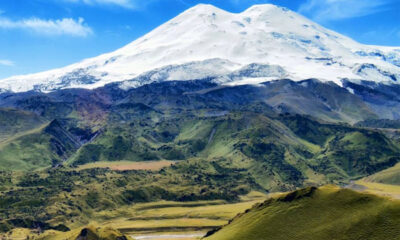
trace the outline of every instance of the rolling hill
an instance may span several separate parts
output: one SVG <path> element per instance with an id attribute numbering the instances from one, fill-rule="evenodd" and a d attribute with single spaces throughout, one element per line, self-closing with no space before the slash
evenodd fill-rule
<path id="1" fill-rule="evenodd" d="M 122 234 L 118 231 L 114 229 L 107 227 L 106 228 L 97 226 L 90 225 L 90 226 L 85 227 L 65 233 L 48 233 L 43 236 L 43 235 L 38 238 L 40 240 L 134 240 L 130 237 Z"/>
<path id="2" fill-rule="evenodd" d="M 257 240 L 268 239 L 272 240 L 291 239 L 295 240 L 300 239 L 312 240 L 333 239 L 341 240 L 354 239 L 376 240 L 381 239 L 400 239 L 400 202 L 368 194 L 355 192 L 351 190 L 330 186 L 326 186 L 318 188 L 311 187 L 300 190 L 271 199 L 255 206 L 244 213 L 237 216 L 228 224 L 215 232 L 211 232 L 205 239 L 216 240 L 228 240 L 242 239 Z"/>

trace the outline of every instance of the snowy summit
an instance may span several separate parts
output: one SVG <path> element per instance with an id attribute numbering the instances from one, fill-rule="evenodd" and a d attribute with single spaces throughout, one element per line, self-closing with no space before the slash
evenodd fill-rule
<path id="1" fill-rule="evenodd" d="M 257 83 L 273 79 L 288 78 L 295 80 L 315 78 L 325 81 L 333 81 L 340 85 L 343 79 L 357 82 L 364 80 L 386 83 L 400 83 L 400 48 L 363 45 L 349 38 L 329 30 L 290 10 L 269 4 L 253 6 L 241 13 L 230 13 L 210 5 L 200 4 L 186 11 L 147 34 L 118 50 L 62 68 L 29 75 L 16 76 L 0 80 L 0 91 L 20 92 L 34 90 L 46 92 L 64 88 L 80 87 L 85 88 L 96 88 L 112 82 L 123 82 L 119 85 L 124 88 L 135 87 L 156 81 L 200 79 L 208 77 L 212 77 L 221 84 Z"/>

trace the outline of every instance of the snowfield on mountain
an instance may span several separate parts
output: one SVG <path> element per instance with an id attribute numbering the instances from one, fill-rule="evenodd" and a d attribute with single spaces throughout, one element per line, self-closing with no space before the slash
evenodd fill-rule
<path id="1" fill-rule="evenodd" d="M 315 78 L 325 81 L 332 81 L 341 86 L 343 79 L 358 83 L 364 80 L 391 84 L 400 82 L 400 48 L 363 45 L 349 38 L 325 28 L 290 10 L 269 4 L 253 6 L 241 13 L 230 13 L 210 5 L 200 4 L 186 11 L 147 34 L 118 50 L 62 68 L 35 74 L 16 76 L 0 80 L 0 91 L 22 92 L 32 90 L 47 92 L 65 88 L 96 88 L 112 82 L 127 81 L 121 84 L 122 88 L 138 87 L 148 83 L 160 81 L 214 78 L 216 82 L 223 84 L 258 83 L 275 79 L 289 78 L 295 80 Z"/>

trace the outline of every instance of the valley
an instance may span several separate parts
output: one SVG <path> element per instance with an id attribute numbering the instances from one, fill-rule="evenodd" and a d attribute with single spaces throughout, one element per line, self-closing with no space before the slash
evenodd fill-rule
<path id="1" fill-rule="evenodd" d="M 41 123 L 6 139 L 0 145 L 1 186 L 0 227 L 3 233 L 10 236 L 20 229 L 30 229 L 27 234 L 37 238 L 37 228 L 51 239 L 58 236 L 60 230 L 79 229 L 87 225 L 107 227 L 133 237 L 145 238 L 157 235 L 198 236 L 226 224 L 234 217 L 279 192 L 286 192 L 311 185 L 318 186 L 332 183 L 343 186 L 353 183 L 367 186 L 361 190 L 383 195 L 391 194 L 388 187 L 378 191 L 373 182 L 382 176 L 392 179 L 384 183 L 394 184 L 400 155 L 400 146 L 396 135 L 390 134 L 384 129 L 360 124 L 351 125 L 338 119 L 330 122 L 317 119 L 324 114 L 328 120 L 335 116 L 333 110 L 325 112 L 308 111 L 309 115 L 299 114 L 315 108 L 302 108 L 302 112 L 275 107 L 267 100 L 257 97 L 243 101 L 239 94 L 243 91 L 260 91 L 249 85 L 214 90 L 215 84 L 202 80 L 189 82 L 157 83 L 116 94 L 113 85 L 97 90 L 64 90 L 60 92 L 47 94 L 37 93 L 28 96 L 8 95 L 3 104 L 18 111 L 37 112 Z M 285 80 L 274 82 L 273 91 L 288 95 L 288 86 L 298 88 L 295 83 Z M 357 116 L 368 119 L 373 109 L 369 109 Z M 330 103 L 326 100 L 309 102 L 316 106 Z M 343 104 L 355 104 L 352 96 L 348 102 L 342 97 Z M 301 90 L 305 93 L 314 91 L 309 85 Z M 330 87 L 312 80 L 313 84 Z M 365 177 L 374 181 L 357 180 Z"/>
<path id="2" fill-rule="evenodd" d="M 202 201 L 181 202 L 161 201 L 146 203 L 138 203 L 131 206 L 124 206 L 113 209 L 100 211 L 91 215 L 90 225 L 115 229 L 126 235 L 131 236 L 135 239 L 169 239 L 167 236 L 176 236 L 176 239 L 180 239 L 184 236 L 190 236 L 184 239 L 197 239 L 203 236 L 209 231 L 217 227 L 227 224 L 231 218 L 251 207 L 255 204 L 264 201 L 267 195 L 257 192 L 252 192 L 242 197 L 237 203 L 231 203 L 222 200 Z M 13 236 L 16 240 L 19 233 L 19 238 L 24 238 L 28 235 L 34 238 L 45 239 L 53 239 L 58 235 L 62 236 L 66 234 L 53 230 L 47 231 L 43 234 L 37 234 L 35 230 L 28 231 L 17 228 L 2 236 Z M 159 238 L 154 237 L 159 235 Z"/>

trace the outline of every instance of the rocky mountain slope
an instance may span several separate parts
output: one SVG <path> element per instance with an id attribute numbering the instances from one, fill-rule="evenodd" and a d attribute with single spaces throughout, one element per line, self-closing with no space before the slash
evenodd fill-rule
<path id="1" fill-rule="evenodd" d="M 398 163 L 400 149 L 398 143 L 378 131 L 351 126 L 347 123 L 369 119 L 379 119 L 378 115 L 367 101 L 332 83 L 325 83 L 312 79 L 298 82 L 289 80 L 271 81 L 258 85 L 220 86 L 211 80 L 185 81 L 170 81 L 150 84 L 128 90 L 122 90 L 116 84 L 93 90 L 77 89 L 59 90 L 48 94 L 37 92 L 0 95 L 0 107 L 14 108 L 16 112 L 28 112 L 45 122 L 38 126 L 34 125 L 15 136 L 8 137 L 0 143 L 0 170 L 30 170 L 48 167 L 56 168 L 62 165 L 76 167 L 84 164 L 102 161 L 197 160 L 217 162 L 222 166 L 217 168 L 225 174 L 228 170 L 235 174 L 245 172 L 264 190 L 286 190 L 309 183 L 340 182 L 374 173 Z M 387 107 L 381 105 L 381 109 L 389 112 L 393 106 Z M 6 129 L 15 127 L 9 124 Z"/>

